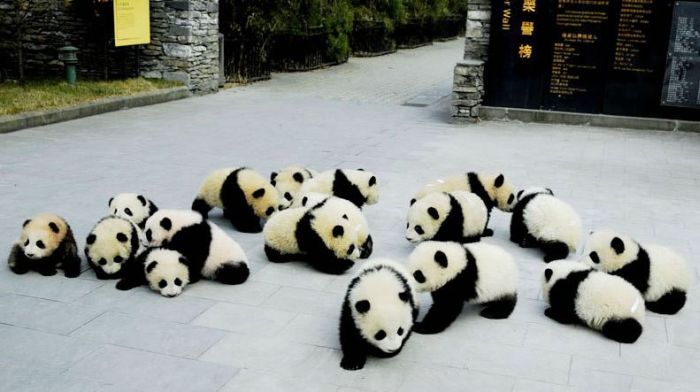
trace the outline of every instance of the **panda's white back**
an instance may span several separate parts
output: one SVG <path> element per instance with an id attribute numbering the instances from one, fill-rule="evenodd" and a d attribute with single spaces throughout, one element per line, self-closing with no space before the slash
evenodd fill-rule
<path id="1" fill-rule="evenodd" d="M 644 299 L 635 287 L 620 277 L 593 270 L 583 282 L 579 285 L 575 305 L 577 315 L 591 327 L 600 330 L 607 321 L 614 319 L 634 318 L 642 323 L 644 319 L 645 309 Z"/>
<path id="2" fill-rule="evenodd" d="M 229 175 L 236 169 L 234 168 L 222 168 L 210 172 L 203 181 L 200 186 L 198 197 L 205 199 L 206 203 L 213 207 L 222 208 L 223 204 L 221 198 L 221 189 L 224 182 Z"/>
<path id="3" fill-rule="evenodd" d="M 220 265 L 229 263 L 242 261 L 247 263 L 247 256 L 239 244 L 230 237 L 219 227 L 215 223 L 207 222 L 211 229 L 212 240 L 211 241 L 208 256 L 201 271 L 203 276 L 208 277 L 212 277 Z"/>
<path id="4" fill-rule="evenodd" d="M 296 239 L 295 230 L 299 222 L 308 210 L 307 208 L 302 207 L 298 208 L 291 208 L 276 212 L 272 216 L 264 226 L 263 231 L 264 240 L 266 244 L 277 250 L 283 250 L 284 253 L 297 254 L 301 252 Z"/>
<path id="5" fill-rule="evenodd" d="M 307 193 L 314 192 L 326 194 L 332 194 L 333 184 L 335 177 L 335 171 L 333 170 L 331 171 L 325 171 L 305 181 L 299 191 L 299 195 L 303 195 Z"/>
<path id="6" fill-rule="evenodd" d="M 655 301 L 668 292 L 675 288 L 687 292 L 690 285 L 691 274 L 685 260 L 678 254 L 672 250 L 666 247 L 658 245 L 650 245 L 643 248 L 647 251 L 650 261 L 650 277 L 649 281 L 650 285 L 645 294 L 645 299 L 649 301 Z"/>
<path id="7" fill-rule="evenodd" d="M 450 193 L 455 198 L 462 208 L 464 220 L 463 229 L 463 234 L 466 238 L 477 234 L 481 234 L 486 226 L 488 218 L 488 211 L 482 199 L 475 194 L 465 191 L 455 191 Z"/>
<path id="8" fill-rule="evenodd" d="M 415 194 L 414 199 L 418 200 L 431 193 L 438 192 L 471 191 L 466 174 L 459 174 L 436 180 L 429 183 L 424 186 Z"/>
<path id="9" fill-rule="evenodd" d="M 507 295 L 511 295 L 517 292 L 518 278 L 518 270 L 513 258 L 508 252 L 497 246 L 485 243 L 472 243 L 464 246 L 471 252 L 475 259 L 478 271 L 478 278 L 476 284 L 477 299 L 473 300 L 472 303 L 482 303 L 491 301 Z"/>
<path id="10" fill-rule="evenodd" d="M 527 205 L 523 213 L 523 218 L 529 232 L 536 238 L 544 240 L 561 241 L 565 243 L 569 246 L 570 251 L 574 251 L 580 245 L 582 232 L 582 224 L 579 216 L 571 206 L 553 196 L 546 194 L 537 194 Z"/>

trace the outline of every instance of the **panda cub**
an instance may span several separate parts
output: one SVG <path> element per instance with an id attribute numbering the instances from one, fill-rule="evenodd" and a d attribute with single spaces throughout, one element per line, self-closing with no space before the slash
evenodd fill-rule
<path id="1" fill-rule="evenodd" d="M 368 355 L 385 358 L 397 355 L 402 349 L 411 334 L 412 328 L 418 315 L 418 307 L 417 298 L 406 271 L 402 265 L 388 260 L 373 260 L 366 263 L 349 284 L 342 307 L 340 322 L 340 342 L 343 355 L 340 366 L 347 370 L 355 370 L 363 368 Z"/>
<path id="2" fill-rule="evenodd" d="M 315 171 L 298 166 L 289 166 L 277 172 L 272 172 L 270 177 L 271 183 L 276 189 L 280 197 L 280 209 L 289 208 L 305 181 L 317 175 Z"/>
<path id="3" fill-rule="evenodd" d="M 579 216 L 571 206 L 555 197 L 549 188 L 531 187 L 518 192 L 518 200 L 513 210 L 510 228 L 510 240 L 522 247 L 538 247 L 545 253 L 544 262 L 566 258 L 570 252 L 575 252 L 581 241 L 582 224 Z"/>
<path id="4" fill-rule="evenodd" d="M 670 249 L 659 245 L 649 245 L 643 246 L 628 236 L 607 229 L 594 232 L 590 235 L 585 253 L 587 263 L 594 268 L 621 277 L 629 282 L 641 292 L 646 303 L 647 310 L 662 314 L 675 314 L 683 308 L 690 285 L 691 271 L 686 261 L 679 255 Z"/>
<path id="5" fill-rule="evenodd" d="M 146 220 L 158 210 L 158 207 L 150 200 L 139 194 L 133 193 L 122 193 L 110 198 L 108 203 L 109 213 L 130 220 L 141 229 L 144 227 Z"/>
<path id="6" fill-rule="evenodd" d="M 584 263 L 566 260 L 559 260 L 551 262 L 544 271 L 542 286 L 544 297 L 551 306 L 545 310 L 545 315 L 558 322 L 565 324 L 580 323 L 600 332 L 608 338 L 621 343 L 634 343 L 641 334 L 645 311 L 644 301 L 636 288 L 620 277 L 593 270 Z"/>
<path id="7" fill-rule="evenodd" d="M 319 193 L 312 192 L 304 195 L 298 200 L 301 207 L 311 208 L 325 201 L 329 205 L 334 205 L 342 216 L 350 221 L 351 226 L 355 228 L 357 235 L 359 241 L 355 244 L 360 248 L 360 258 L 365 259 L 369 257 L 373 250 L 373 240 L 369 230 L 369 225 L 363 213 L 358 207 L 348 200 L 337 197 Z"/>
<path id="8" fill-rule="evenodd" d="M 59 216 L 51 213 L 43 213 L 26 220 L 23 224 L 20 236 L 12 248 L 8 260 L 8 266 L 15 274 L 24 274 L 30 270 L 34 270 L 45 276 L 51 276 L 57 274 L 57 268 L 63 269 L 65 277 L 72 278 L 79 276 L 81 271 L 81 262 L 77 252 L 77 246 L 71 229 L 67 222 Z"/>
<path id="9" fill-rule="evenodd" d="M 496 176 L 482 173 L 468 172 L 469 173 L 451 176 L 444 179 L 439 179 L 427 184 L 416 193 L 414 197 L 410 202 L 411 205 L 420 199 L 433 192 L 442 192 L 465 191 L 473 193 L 480 197 L 486 205 L 489 215 L 494 206 L 505 212 L 510 212 L 515 201 L 515 196 L 513 193 L 513 187 L 505 178 L 502 173 Z M 492 229 L 486 229 L 484 236 L 489 236 L 493 235 Z"/>
<path id="10" fill-rule="evenodd" d="M 317 192 L 336 196 L 350 201 L 360 208 L 366 204 L 371 205 L 377 203 L 379 198 L 378 190 L 379 186 L 376 176 L 370 172 L 360 169 L 356 170 L 342 169 L 323 172 L 303 183 L 298 195 L 304 195 L 311 192 Z"/>
<path id="11" fill-rule="evenodd" d="M 354 265 L 354 260 L 360 257 L 360 250 L 357 245 L 358 239 L 356 228 L 352 224 L 347 216 L 343 217 L 343 210 L 339 210 L 335 204 L 324 201 L 311 208 L 291 208 L 278 212 L 272 216 L 264 228 L 265 252 L 269 262 L 286 262 L 294 260 L 305 260 L 319 271 L 332 274 L 341 274 Z"/>
<path id="12" fill-rule="evenodd" d="M 85 253 L 89 264 L 93 269 L 98 279 L 114 279 L 119 277 L 123 264 L 133 260 L 145 249 L 141 241 L 142 235 L 139 228 L 129 220 L 113 215 L 102 218 L 93 228 L 86 239 Z"/>
<path id="13" fill-rule="evenodd" d="M 180 253 L 174 250 L 156 247 L 157 248 L 150 248 L 141 254 L 137 259 L 132 262 L 125 264 L 121 280 L 117 283 L 116 288 L 120 290 L 129 290 L 135 287 L 146 284 L 153 290 L 159 292 L 162 296 L 169 297 L 174 297 L 180 294 L 189 283 L 189 263 L 185 257 Z"/>
<path id="14" fill-rule="evenodd" d="M 249 276 L 248 259 L 242 248 L 220 228 L 195 211 L 181 210 L 160 210 L 147 220 L 145 235 L 151 246 L 160 246 L 180 252 L 189 263 L 189 283 L 195 283 L 202 277 L 231 285 L 244 283 Z"/>
<path id="15" fill-rule="evenodd" d="M 261 220 L 267 219 L 278 209 L 279 197 L 276 189 L 263 177 L 259 173 L 247 168 L 227 168 L 214 171 L 205 178 L 201 185 L 197 196 L 192 204 L 192 210 L 198 211 L 205 219 L 210 210 L 215 207 L 223 209 L 224 216 L 231 221 L 232 225 L 239 231 L 249 233 L 262 232 Z"/>
<path id="16" fill-rule="evenodd" d="M 406 238 L 413 243 L 429 240 L 442 241 L 452 241 L 465 243 L 479 241 L 485 230 L 488 220 L 488 211 L 482 200 L 477 195 L 464 191 L 446 192 L 437 192 L 429 194 L 414 203 L 409 209 L 407 221 Z"/>
<path id="17" fill-rule="evenodd" d="M 455 242 L 445 242 L 427 241 L 418 245 L 409 257 L 408 268 L 411 272 L 418 291 L 431 293 L 433 303 L 423 320 L 414 327 L 415 332 L 423 334 L 433 334 L 445 330 L 461 313 L 464 302 L 484 306 L 479 315 L 491 319 L 505 319 L 512 313 L 517 301 L 518 269 L 513 259 L 507 252 L 496 246 L 484 243 L 478 243 L 465 245 Z"/>

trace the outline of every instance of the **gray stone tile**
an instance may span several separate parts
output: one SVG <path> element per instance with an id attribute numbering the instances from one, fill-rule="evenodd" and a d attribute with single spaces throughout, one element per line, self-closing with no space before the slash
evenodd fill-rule
<path id="1" fill-rule="evenodd" d="M 219 391 L 222 392 L 246 392 L 269 391 L 271 392 L 293 390 L 315 392 L 334 392 L 338 390 L 338 386 L 331 384 L 323 384 L 315 382 L 300 381 L 298 378 L 283 378 L 273 373 L 263 370 L 243 369 Z"/>
<path id="2" fill-rule="evenodd" d="M 567 354 L 531 348 L 507 346 L 488 343 L 470 346 L 466 356 L 466 365 L 467 369 L 539 381 L 563 384 L 567 383 L 571 356 Z"/>
<path id="3" fill-rule="evenodd" d="M 339 314 L 337 318 L 322 317 L 303 314 L 298 314 L 278 335 L 286 340 L 318 346 L 338 349 L 340 348 L 339 335 Z"/>
<path id="4" fill-rule="evenodd" d="M 113 346 L 105 346 L 73 366 L 65 373 L 68 377 L 87 378 L 109 384 L 123 385 L 138 390 L 161 391 L 214 391 L 219 389 L 237 373 L 238 369 L 190 360 Z"/>
<path id="5" fill-rule="evenodd" d="M 83 325 L 101 314 L 99 310 L 88 307 L 80 306 L 44 299 L 13 294 L 0 295 L 0 323 L 60 334 L 67 334 Z"/>
<path id="6" fill-rule="evenodd" d="M 276 309 L 284 311 L 292 311 L 329 318 L 335 318 L 340 316 L 340 310 L 344 299 L 344 295 L 333 294 L 323 291 L 310 290 L 291 287 L 283 287 L 267 299 L 262 305 L 262 307 Z"/>
<path id="7" fill-rule="evenodd" d="M 513 378 L 464 369 L 459 369 L 448 367 L 422 367 L 416 369 L 408 375 L 406 379 L 400 387 L 400 391 L 424 391 L 429 390 L 450 392 L 454 392 L 470 390 L 477 391 L 512 391 L 515 382 Z"/>
<path id="8" fill-rule="evenodd" d="M 79 279 L 70 279 L 63 277 L 60 273 L 54 276 L 48 277 L 42 276 L 37 273 L 32 272 L 22 275 L 17 275 L 13 273 L 8 269 L 4 268 L 0 270 L 0 292 L 5 292 L 51 300 L 67 302 L 77 299 L 89 293 L 103 285 L 102 282 Z"/>
<path id="9" fill-rule="evenodd" d="M 301 262 L 292 262 L 284 264 L 270 264 L 250 278 L 253 282 L 254 281 L 306 289 L 317 290 L 322 290 L 326 287 L 331 284 L 335 277 L 331 275 L 323 274 L 314 270 L 306 264 Z"/>
<path id="10" fill-rule="evenodd" d="M 249 280 L 243 284 L 222 288 L 220 283 L 205 281 L 201 281 L 186 288 L 182 295 L 209 299 L 216 301 L 234 303 L 253 306 L 260 305 L 281 288 L 279 285 L 271 284 Z"/>
<path id="11" fill-rule="evenodd" d="M 259 335 L 273 335 L 279 332 L 295 317 L 294 313 L 268 309 L 259 308 L 242 305 L 223 303 L 219 303 L 203 313 L 192 322 L 193 325 L 197 325 L 221 329 L 236 332 Z"/>
<path id="12" fill-rule="evenodd" d="M 700 331 L 697 329 L 700 324 L 700 313 L 685 311 L 687 310 L 682 310 L 676 316 L 666 318 L 666 323 L 671 342 L 673 345 L 700 350 Z"/>
<path id="13" fill-rule="evenodd" d="M 282 374 L 284 369 L 289 369 L 306 363 L 313 355 L 316 347 L 309 345 L 291 342 L 274 336 L 268 337 L 230 333 L 201 356 L 200 360 L 224 365 L 235 368 L 258 369 L 273 369 Z"/>
<path id="14" fill-rule="evenodd" d="M 530 324 L 527 333 L 524 344 L 525 347 L 561 352 L 594 358 L 619 358 L 620 344 L 604 337 L 599 333 L 583 326 L 562 325 L 552 321 L 548 324 Z"/>
<path id="15" fill-rule="evenodd" d="M 518 379 L 515 384 L 513 391 L 514 392 L 573 392 L 577 390 L 577 389 L 571 386 L 565 385 L 555 384 L 544 382 L 528 380 L 529 379 Z"/>

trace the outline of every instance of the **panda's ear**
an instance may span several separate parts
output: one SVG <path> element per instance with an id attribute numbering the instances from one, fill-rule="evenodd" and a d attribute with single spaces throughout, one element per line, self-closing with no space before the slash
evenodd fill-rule
<path id="1" fill-rule="evenodd" d="M 553 273 L 552 269 L 548 268 L 544 270 L 544 274 L 545 280 L 548 283 L 551 278 Z"/>
<path id="2" fill-rule="evenodd" d="M 342 237 L 344 233 L 344 230 L 342 226 L 338 225 L 336 225 L 333 229 L 332 233 L 334 237 Z"/>
<path id="3" fill-rule="evenodd" d="M 505 180 L 503 174 L 499 174 L 496 178 L 494 182 L 494 186 L 497 188 L 501 187 L 503 184 Z"/>
<path id="4" fill-rule="evenodd" d="M 439 215 L 438 211 L 434 207 L 430 207 L 427 211 L 430 216 L 434 219 L 436 220 L 439 219 Z"/>
<path id="5" fill-rule="evenodd" d="M 299 183 L 303 183 L 304 182 L 304 178 L 302 174 L 303 173 L 297 172 L 296 171 L 293 175 L 293 179 L 297 182 Z"/>
<path id="6" fill-rule="evenodd" d="M 122 233 L 117 233 L 116 237 L 118 241 L 123 242 L 127 242 L 128 240 L 128 238 L 126 234 Z"/>
<path id="7" fill-rule="evenodd" d="M 265 189 L 264 188 L 260 188 L 253 192 L 252 196 L 257 199 L 263 197 L 265 193 Z"/>
<path id="8" fill-rule="evenodd" d="M 278 173 L 273 171 L 270 175 L 270 180 L 273 181 L 275 180 L 278 174 Z"/>
<path id="9" fill-rule="evenodd" d="M 188 260 L 184 257 L 179 257 L 178 260 L 178 262 L 186 266 L 189 266 L 189 264 Z"/>
<path id="10" fill-rule="evenodd" d="M 400 299 L 404 302 L 408 302 L 410 298 L 410 294 L 409 290 L 405 290 L 407 291 L 400 292 L 398 295 Z"/>
<path id="11" fill-rule="evenodd" d="M 31 219 L 28 219 L 24 221 L 22 227 L 26 227 L 31 221 Z"/>
<path id="12" fill-rule="evenodd" d="M 302 199 L 302 203 L 301 201 L 302 206 L 304 206 L 305 207 L 308 201 L 308 197 L 304 196 Z"/>
<path id="13" fill-rule="evenodd" d="M 356 170 L 361 171 L 365 171 L 365 169 L 363 168 L 359 168 Z"/>
<path id="14" fill-rule="evenodd" d="M 410 201 L 410 206 L 412 206 L 416 201 L 415 197 L 414 199 L 413 197 Z"/>
<path id="15" fill-rule="evenodd" d="M 524 191 L 525 190 L 520 190 L 519 192 L 518 190 L 517 197 L 519 199 L 520 199 Z"/>
<path id="16" fill-rule="evenodd" d="M 147 201 L 145 197 L 141 195 L 138 195 L 137 198 L 141 203 L 144 207 L 145 206 L 147 205 Z"/>
<path id="17" fill-rule="evenodd" d="M 377 181 L 375 176 L 372 176 L 369 181 L 369 186 L 373 186 L 375 185 Z"/>
<path id="18" fill-rule="evenodd" d="M 615 251 L 618 255 L 623 253 L 625 249 L 625 246 L 623 241 L 618 237 L 614 237 L 611 242 L 611 246 Z"/>
<path id="19" fill-rule="evenodd" d="M 355 308 L 359 313 L 363 314 L 370 310 L 370 302 L 367 300 L 361 300 L 355 303 Z"/>
<path id="20" fill-rule="evenodd" d="M 147 274 L 152 272 L 158 264 L 158 262 L 157 261 L 153 261 L 147 265 L 146 268 L 146 272 Z"/>
<path id="21" fill-rule="evenodd" d="M 554 195 L 553 191 L 549 188 L 545 188 L 549 193 L 550 195 Z"/>
<path id="22" fill-rule="evenodd" d="M 111 206 L 112 201 L 113 203 L 114 197 L 111 197 L 108 202 L 108 207 L 112 207 Z"/>
<path id="23" fill-rule="evenodd" d="M 160 222 L 160 226 L 167 231 L 169 231 L 172 227 L 172 223 L 170 219 L 171 218 L 165 217 Z"/>
<path id="24" fill-rule="evenodd" d="M 53 222 L 50 222 L 48 226 L 54 233 L 59 233 L 59 228 L 57 224 Z"/>
<path id="25" fill-rule="evenodd" d="M 96 239 L 96 235 L 94 234 L 89 234 L 87 238 L 86 237 L 86 242 L 89 246 L 90 245 L 94 243 Z"/>
<path id="26" fill-rule="evenodd" d="M 437 251 L 434 256 L 434 258 L 435 262 L 443 268 L 446 268 L 448 265 L 448 261 L 447 257 L 445 253 L 441 251 Z"/>

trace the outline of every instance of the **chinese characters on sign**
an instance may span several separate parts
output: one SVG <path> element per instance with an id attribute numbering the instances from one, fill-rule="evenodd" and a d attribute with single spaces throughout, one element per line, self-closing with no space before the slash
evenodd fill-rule
<path id="1" fill-rule="evenodd" d="M 662 105 L 700 108 L 700 2 L 692 2 L 683 1 L 675 3 L 666 66 L 666 70 L 662 95 Z"/>
<path id="2" fill-rule="evenodd" d="M 113 0 L 114 22 L 115 46 L 121 46 L 145 44 L 150 43 L 150 25 L 149 0 Z"/>
<path id="3" fill-rule="evenodd" d="M 521 43 L 518 48 L 518 55 L 520 59 L 528 60 L 532 59 L 534 40 L 532 39 L 535 28 L 535 21 L 534 21 L 536 10 L 536 0 L 523 0 L 522 9 L 522 20 L 520 26 Z"/>

